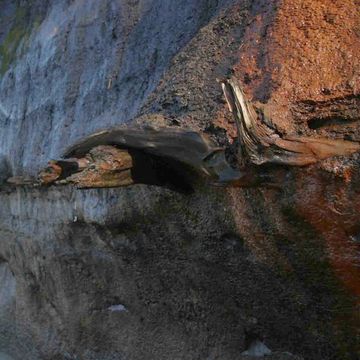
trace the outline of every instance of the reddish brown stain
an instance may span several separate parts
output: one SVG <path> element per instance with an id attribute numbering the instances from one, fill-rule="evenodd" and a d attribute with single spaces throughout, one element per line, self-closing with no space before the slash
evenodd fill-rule
<path id="1" fill-rule="evenodd" d="M 306 179 L 298 179 L 294 206 L 299 215 L 305 219 L 319 234 L 320 237 L 324 239 L 325 245 L 325 252 L 336 275 L 347 290 L 360 300 L 360 244 L 357 238 L 360 232 L 360 224 L 359 220 L 360 206 L 360 194 L 351 190 L 347 187 L 348 179 L 348 173 L 343 180 L 327 178 L 318 173 L 310 176 Z"/>
<path id="2" fill-rule="evenodd" d="M 312 104 L 331 101 L 337 99 L 337 114 L 346 114 L 342 118 L 337 120 L 341 127 L 341 121 L 345 121 L 349 103 L 343 105 L 340 99 L 350 98 L 355 99 L 360 93 L 360 10 L 358 2 L 351 0 L 306 0 L 302 1 L 282 0 L 264 1 L 258 0 L 253 3 L 248 26 L 239 53 L 239 63 L 233 67 L 235 74 L 242 83 L 248 96 L 254 100 L 265 104 L 265 110 L 281 133 L 295 134 L 300 131 L 301 121 L 305 127 L 312 116 Z M 358 239 L 360 231 L 360 193 L 352 190 L 352 169 L 346 168 L 339 176 L 327 175 L 315 167 L 307 172 L 299 172 L 296 184 L 294 210 L 314 228 L 325 241 L 326 253 L 336 275 L 350 292 L 360 298 L 359 243 Z M 294 121 L 293 110 L 300 103 L 310 104 Z M 328 136 L 344 136 L 341 132 L 332 131 Z M 354 116 L 352 108 L 353 119 L 360 118 L 360 108 Z M 317 132 L 310 129 L 310 135 L 316 136 Z M 356 122 L 354 133 L 360 129 Z"/>

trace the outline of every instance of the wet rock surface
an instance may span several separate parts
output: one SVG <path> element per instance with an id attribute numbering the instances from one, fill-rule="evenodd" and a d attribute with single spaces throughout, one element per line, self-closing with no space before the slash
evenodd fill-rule
<path id="1" fill-rule="evenodd" d="M 360 183 L 359 154 L 329 159 L 301 170 L 269 165 L 267 172 L 273 180 L 271 186 L 248 189 L 210 188 L 198 183 L 190 195 L 155 186 L 136 185 L 123 189 L 77 190 L 67 186 L 58 188 L 2 187 L 0 191 L 0 351 L 16 359 L 124 359 L 137 360 L 202 359 L 223 360 L 246 359 L 252 355 L 242 355 L 257 340 L 273 351 L 268 359 L 356 359 L 358 354 L 359 239 Z M 96 130 L 123 124 L 179 127 L 207 133 L 217 145 L 235 147 L 235 126 L 218 82 L 232 72 L 245 87 L 246 95 L 257 103 L 282 134 L 359 140 L 358 74 L 359 40 L 357 1 L 305 1 L 298 5 L 290 1 L 113 1 L 4 1 L 0 2 L 0 182 L 9 176 L 35 175 L 52 158 L 60 158 L 65 149 Z"/>

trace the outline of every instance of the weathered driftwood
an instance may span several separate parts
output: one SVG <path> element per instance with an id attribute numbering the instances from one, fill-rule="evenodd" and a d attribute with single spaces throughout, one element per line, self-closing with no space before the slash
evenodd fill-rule
<path id="1" fill-rule="evenodd" d="M 87 176 L 94 176 L 95 170 L 89 171 L 95 167 L 100 180 L 99 161 L 101 150 L 107 149 L 111 154 L 111 160 L 108 152 L 107 167 L 113 166 L 114 177 L 118 176 L 120 182 L 118 186 L 128 185 L 139 182 L 152 183 L 156 184 L 161 181 L 156 174 L 152 177 L 140 174 L 139 166 L 146 166 L 145 162 L 138 160 L 142 157 L 139 152 L 149 160 L 156 158 L 161 160 L 161 162 L 168 170 L 175 167 L 178 173 L 194 171 L 208 178 L 213 182 L 218 184 L 225 183 L 232 179 L 241 177 L 240 172 L 232 168 L 225 158 L 225 153 L 224 149 L 217 147 L 215 143 L 205 135 L 190 130 L 174 128 L 128 127 L 122 127 L 97 133 L 76 144 L 64 153 L 65 160 L 51 161 L 46 169 L 41 172 L 39 176 L 43 184 L 48 184 L 52 183 L 63 184 L 68 182 L 73 183 L 80 187 L 90 187 L 83 177 L 79 176 L 79 171 Z M 118 154 L 127 155 L 133 160 L 131 168 L 119 168 Z M 116 180 L 109 180 L 107 172 L 103 185 L 101 180 L 97 181 L 96 187 L 102 187 L 115 186 Z M 65 170 L 64 165 L 73 164 L 73 175 L 68 177 L 64 176 Z M 85 163 L 86 158 L 88 162 L 85 170 L 75 165 L 80 161 Z M 128 176 L 132 178 L 125 181 L 122 177 L 124 170 L 128 170 Z M 96 148 L 97 160 L 93 155 Z M 108 145 L 99 149 L 99 145 Z M 116 148 L 118 152 L 108 150 Z M 150 168 L 146 169 L 151 172 Z"/>
<path id="2" fill-rule="evenodd" d="M 48 185 L 53 183 L 64 184 L 73 184 L 80 188 L 114 187 L 118 187 L 130 185 L 134 183 L 131 174 L 131 170 L 133 166 L 132 158 L 128 151 L 119 149 L 115 147 L 103 145 L 92 148 L 83 158 L 76 158 L 54 161 L 49 162 L 48 167 L 43 170 L 39 175 L 39 179 L 43 185 Z"/>
<path id="3" fill-rule="evenodd" d="M 213 185 L 246 186 L 256 185 L 267 180 L 261 174 L 261 164 L 271 163 L 295 166 L 304 166 L 332 156 L 347 155 L 360 150 L 360 144 L 348 141 L 303 137 L 282 137 L 275 129 L 271 122 L 258 114 L 251 103 L 246 98 L 236 78 L 230 78 L 222 83 L 225 97 L 236 122 L 239 143 L 238 160 L 238 169 L 233 169 L 227 161 L 224 148 L 220 148 L 204 134 L 180 128 L 122 127 L 103 131 L 90 136 L 65 151 L 64 159 L 50 161 L 48 167 L 39 174 L 40 184 L 74 184 L 79 188 L 113 187 L 125 186 L 139 183 L 165 185 L 169 183 L 179 183 L 179 179 L 183 178 L 184 182 L 189 181 L 189 172 L 195 172 L 210 181 Z"/>
<path id="4" fill-rule="evenodd" d="M 137 149 L 149 154 L 173 160 L 192 168 L 207 176 L 217 178 L 221 181 L 225 181 L 226 178 L 240 175 L 226 161 L 223 148 L 219 148 L 211 139 L 204 134 L 189 130 L 177 128 L 127 127 L 122 127 L 103 131 L 90 136 L 84 140 L 74 145 L 65 152 L 64 157 L 76 157 L 83 156 L 96 146 L 105 144 L 127 149 Z"/>
<path id="5" fill-rule="evenodd" d="M 266 163 L 274 163 L 286 165 L 299 166 L 309 165 L 330 157 L 351 154 L 360 150 L 360 144 L 349 141 L 319 138 L 288 136 L 281 137 L 272 126 L 270 121 L 265 122 L 264 118 L 259 116 L 250 102 L 246 98 L 238 82 L 235 78 L 231 78 L 223 82 L 222 86 L 227 102 L 236 122 L 238 133 L 238 139 L 240 144 L 239 159 L 240 164 L 245 165 L 248 163 L 259 165 Z"/>
<path id="6" fill-rule="evenodd" d="M 164 185 L 169 181 L 173 182 L 177 176 L 185 181 L 192 176 L 194 172 L 219 184 L 225 183 L 232 179 L 241 177 L 239 172 L 231 167 L 226 160 L 224 149 L 218 148 L 207 136 L 188 130 L 167 128 L 157 129 L 148 127 L 144 128 L 128 128 L 119 128 L 98 133 L 77 144 L 66 151 L 65 157 L 70 156 L 70 158 L 62 160 L 52 160 L 45 169 L 40 172 L 39 177 L 43 185 L 72 183 L 81 188 L 90 187 L 111 187 L 131 185 L 137 183 Z"/>

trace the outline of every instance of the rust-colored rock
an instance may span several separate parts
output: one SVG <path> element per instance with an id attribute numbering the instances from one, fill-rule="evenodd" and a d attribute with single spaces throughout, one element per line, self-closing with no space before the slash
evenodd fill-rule
<path id="1" fill-rule="evenodd" d="M 255 102 L 271 120 L 275 130 L 283 136 L 275 142 L 280 148 L 306 149 L 312 159 L 314 154 L 313 138 L 324 137 L 359 141 L 360 137 L 360 27 L 360 2 L 348 0 L 263 1 L 254 1 L 249 25 L 239 52 L 239 61 L 234 67 L 234 74 L 244 87 L 245 94 Z M 297 273 L 322 291 L 330 291 L 336 300 L 336 307 L 331 311 L 332 323 L 339 333 L 347 333 L 356 337 L 351 329 L 358 327 L 360 322 L 358 309 L 360 294 L 359 249 L 359 156 L 348 156 L 323 161 L 304 170 L 275 170 L 283 183 L 282 191 L 267 189 L 261 190 L 261 195 L 252 193 L 258 200 L 251 200 L 243 194 L 236 194 L 234 204 L 238 209 L 239 228 L 247 234 L 248 243 L 267 264 L 277 258 L 273 266 L 282 266 L 287 273 Z M 326 139 L 315 157 L 319 159 L 337 149 Z M 291 251 L 296 251 L 306 264 L 300 272 L 291 258 Z M 262 220 L 266 217 L 273 219 L 264 225 L 248 214 L 262 214 Z M 325 280 L 323 263 L 329 261 L 329 277 Z M 349 339 L 340 337 L 336 340 L 343 345 Z M 297 245 L 287 239 L 296 239 Z M 309 250 L 316 245 L 319 250 Z M 299 143 L 299 136 L 306 136 Z"/>
<path id="2" fill-rule="evenodd" d="M 308 123 L 318 120 L 317 128 L 328 130 L 336 125 L 339 136 L 342 136 L 341 126 L 346 126 L 348 133 L 352 130 L 354 140 L 359 138 L 358 130 L 348 127 L 359 119 L 360 65 L 358 60 L 360 56 L 360 21 L 359 2 L 355 0 L 321 0 L 317 1 L 307 0 L 296 2 L 290 0 L 280 1 L 265 1 L 259 0 L 254 2 L 251 23 L 247 28 L 243 44 L 239 53 L 239 62 L 235 67 L 235 74 L 245 85 L 246 94 L 251 94 L 253 99 L 264 103 L 275 124 L 281 131 L 294 134 L 298 131 L 309 132 Z"/>

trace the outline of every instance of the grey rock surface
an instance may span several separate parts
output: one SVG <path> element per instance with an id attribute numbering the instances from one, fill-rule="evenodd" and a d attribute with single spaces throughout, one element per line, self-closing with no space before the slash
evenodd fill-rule
<path id="1" fill-rule="evenodd" d="M 13 360 L 13 358 L 12 358 L 6 354 L 5 353 L 1 353 L 0 351 L 0 360 Z"/>
<path id="2" fill-rule="evenodd" d="M 32 173 L 52 157 L 59 157 L 63 150 L 77 139 L 98 129 L 129 122 L 137 115 L 149 95 L 154 89 L 176 53 L 189 42 L 196 32 L 210 20 L 229 1 L 183 0 L 175 2 L 159 0 L 137 1 L 36 1 L 15 6 L 12 1 L 1 2 L 1 23 L 14 19 L 8 34 L 3 33 L 4 42 L 10 42 L 12 33 L 21 32 L 25 36 L 19 41 L 10 45 L 17 46 L 12 62 L 6 68 L 2 65 L 3 72 L 0 83 L 0 96 L 1 154 L 11 154 L 10 161 L 16 174 L 23 172 Z"/>
<path id="3" fill-rule="evenodd" d="M 258 313 L 284 328 L 283 333 L 290 330 L 287 318 L 296 317 L 297 305 L 290 302 L 279 319 L 278 304 L 292 298 L 294 289 L 286 285 L 259 263 L 255 262 L 235 229 L 231 211 L 221 190 L 191 195 L 182 195 L 151 187 L 136 186 L 132 189 L 76 191 L 67 188 L 62 190 L 31 190 L 21 189 L 2 195 L 1 220 L 1 255 L 7 258 L 17 280 L 16 307 L 16 318 L 29 332 L 21 336 L 30 337 L 40 348 L 44 358 L 67 358 L 65 352 L 72 358 L 97 359 L 194 359 L 211 355 L 223 359 L 237 359 L 245 346 L 247 329 L 252 327 L 252 309 L 262 309 L 264 303 L 267 307 Z M 120 304 L 128 311 L 108 311 Z"/>

